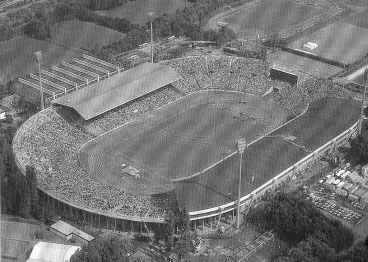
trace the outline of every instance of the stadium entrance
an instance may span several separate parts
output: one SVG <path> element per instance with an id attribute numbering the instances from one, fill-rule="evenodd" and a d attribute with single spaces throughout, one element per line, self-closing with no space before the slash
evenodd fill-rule
<path id="1" fill-rule="evenodd" d="M 270 69 L 270 78 L 272 79 L 276 79 L 289 83 L 293 85 L 297 85 L 299 76 L 286 70 L 282 68 L 276 67 L 274 67 Z"/>

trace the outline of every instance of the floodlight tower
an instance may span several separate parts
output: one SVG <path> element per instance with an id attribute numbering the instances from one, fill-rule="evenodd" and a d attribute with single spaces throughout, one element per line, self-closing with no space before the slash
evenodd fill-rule
<path id="1" fill-rule="evenodd" d="M 363 76 L 364 80 L 364 87 L 362 99 L 361 112 L 361 114 L 359 122 L 359 135 L 361 135 L 362 131 L 363 120 L 364 110 L 364 104 L 366 95 L 367 85 L 368 73 L 368 69 L 366 69 Z"/>
<path id="2" fill-rule="evenodd" d="M 149 22 L 150 22 L 150 33 L 151 49 L 151 63 L 153 63 L 153 22 L 155 13 L 153 12 L 148 12 L 147 14 Z"/>
<path id="3" fill-rule="evenodd" d="M 40 93 L 41 99 L 41 110 L 45 109 L 44 108 L 44 103 L 43 90 L 42 86 L 41 71 L 42 56 L 42 52 L 41 51 L 37 51 L 36 53 L 35 51 L 35 56 L 38 64 L 39 78 Z"/>
<path id="4" fill-rule="evenodd" d="M 240 225 L 240 208 L 241 190 L 241 182 L 242 168 L 242 164 L 243 154 L 247 145 L 247 143 L 245 139 L 243 138 L 239 138 L 236 144 L 237 150 L 240 156 L 239 170 L 238 189 L 237 209 L 236 228 L 237 229 L 239 229 Z"/>

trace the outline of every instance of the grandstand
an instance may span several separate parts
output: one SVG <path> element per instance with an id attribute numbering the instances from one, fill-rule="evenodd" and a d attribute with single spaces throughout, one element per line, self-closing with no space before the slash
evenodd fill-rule
<path id="1" fill-rule="evenodd" d="M 41 200 L 51 205 L 63 215 L 68 214 L 100 227 L 128 231 L 139 231 L 143 228 L 151 228 L 163 222 L 168 211 L 186 207 L 190 212 L 190 220 L 201 220 L 214 217 L 220 212 L 233 212 L 234 206 L 233 188 L 236 183 L 232 173 L 239 164 L 233 150 L 220 161 L 205 164 L 209 166 L 198 173 L 186 175 L 176 182 L 172 181 L 176 191 L 171 190 L 161 194 L 143 194 L 139 191 L 129 191 L 115 185 L 102 177 L 99 181 L 82 166 L 78 155 L 86 145 L 109 136 L 106 135 L 95 137 L 92 128 L 101 130 L 107 134 L 118 133 L 119 128 L 135 126 L 155 118 L 155 113 L 165 111 L 170 117 L 175 112 L 181 113 L 183 107 L 175 107 L 185 100 L 190 109 L 192 100 L 189 96 L 199 97 L 199 92 L 209 94 L 206 107 L 217 110 L 224 102 L 215 99 L 214 90 L 225 96 L 228 92 L 238 96 L 238 106 L 233 105 L 230 112 L 237 112 L 238 122 L 246 118 L 255 128 L 262 122 L 267 129 L 254 129 L 251 139 L 260 138 L 249 146 L 243 163 L 245 170 L 250 169 L 242 175 L 244 183 L 242 205 L 247 204 L 250 193 L 257 199 L 272 186 L 276 185 L 288 176 L 284 170 L 303 160 L 316 158 L 310 152 L 342 134 L 338 139 L 343 139 L 355 129 L 348 129 L 357 121 L 359 114 L 359 103 L 348 99 L 348 95 L 338 87 L 325 80 L 311 79 L 296 88 L 280 81 L 271 80 L 264 71 L 266 65 L 261 60 L 220 56 L 202 57 L 198 56 L 166 61 L 158 65 L 150 65 L 148 72 L 154 72 L 159 69 L 155 76 L 174 69 L 180 77 L 167 78 L 164 83 L 157 83 L 152 75 L 142 77 L 151 79 L 154 84 L 146 90 L 147 81 L 130 82 L 116 75 L 116 81 L 122 81 L 129 92 L 120 96 L 121 100 L 112 107 L 101 104 L 97 111 L 90 114 L 83 109 L 93 100 L 93 95 L 72 93 L 58 100 L 54 107 L 50 107 L 33 116 L 21 126 L 14 137 L 13 148 L 17 164 L 24 172 L 26 165 L 32 164 L 37 171 Z M 270 113 L 281 107 L 297 115 L 304 114 L 275 131 L 272 130 L 284 122 L 269 124 Z M 138 188 L 144 186 L 145 168 L 142 169 L 138 161 L 130 163 L 124 160 L 125 164 L 141 171 L 143 178 L 132 178 L 121 176 L 121 180 L 128 186 L 132 179 Z M 75 124 L 59 113 L 59 106 L 71 108 L 89 120 L 82 120 Z M 113 92 L 124 92 L 126 88 L 117 88 L 118 84 L 107 79 L 96 84 L 106 91 L 103 83 L 107 83 L 113 89 L 103 98 L 108 100 Z M 147 159 L 159 156 L 161 152 L 152 147 L 151 153 L 146 155 Z M 336 123 L 326 122 L 326 118 L 331 114 L 340 117 Z M 322 137 L 314 143 L 309 139 L 318 131 Z M 112 151 L 102 151 L 106 154 L 94 155 L 113 159 Z M 248 182 L 251 170 L 257 171 L 253 183 Z M 201 132 L 207 131 L 201 127 L 192 131 L 196 138 Z M 298 139 L 292 143 L 287 140 L 289 133 Z M 198 146 L 189 150 L 199 150 L 198 157 L 204 148 Z M 176 152 L 168 152 L 167 157 L 174 159 Z M 116 140 L 116 153 L 120 148 L 121 142 Z M 90 90 L 100 96 L 99 91 L 92 86 Z M 156 136 L 148 135 L 151 140 L 159 140 Z M 133 87 L 141 89 L 141 91 L 130 92 Z M 245 95 L 253 98 L 241 102 Z M 202 122 L 204 126 L 213 124 L 207 121 Z M 259 156 L 262 161 L 255 161 L 254 157 Z M 131 152 L 140 148 L 134 146 Z M 326 96 L 332 98 L 319 100 Z M 298 123 L 299 129 L 292 123 Z M 210 140 L 202 133 L 206 141 Z M 100 159 L 97 163 L 105 163 Z M 121 162 L 117 167 L 121 170 Z M 267 132 L 267 137 L 261 137 Z M 91 168 L 95 164 L 90 162 Z M 276 94 L 273 89 L 279 90 Z M 162 88 L 158 87 L 167 84 Z"/>
<path id="2" fill-rule="evenodd" d="M 87 89 L 82 89 L 70 94 L 64 96 L 53 101 L 53 104 L 57 105 L 61 105 L 72 108 L 82 116 L 84 120 L 89 120 L 101 114 L 111 110 L 119 106 L 127 103 L 135 99 L 139 98 L 180 79 L 180 77 L 174 70 L 167 66 L 156 64 L 146 63 L 123 72 L 116 74 L 102 82 L 98 82 L 92 85 Z"/>
<path id="3" fill-rule="evenodd" d="M 64 62 L 47 70 L 41 70 L 41 79 L 43 91 L 48 102 L 55 99 L 76 91 L 92 84 L 119 73 L 123 69 L 118 66 L 112 64 L 85 54 L 78 58 L 74 58 L 72 62 Z M 39 73 L 37 72 L 18 79 L 19 83 L 39 91 Z"/>

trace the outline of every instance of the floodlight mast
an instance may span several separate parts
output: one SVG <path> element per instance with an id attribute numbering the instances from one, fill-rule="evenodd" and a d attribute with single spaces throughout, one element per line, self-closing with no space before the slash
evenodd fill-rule
<path id="1" fill-rule="evenodd" d="M 153 12 L 148 12 L 147 15 L 148 15 L 148 19 L 150 23 L 150 33 L 151 49 L 151 63 L 155 62 L 153 60 L 153 22 L 155 13 Z"/>
<path id="2" fill-rule="evenodd" d="M 36 53 L 35 51 L 35 56 L 38 64 L 39 82 L 40 89 L 41 103 L 41 110 L 45 109 L 44 108 L 44 102 L 43 91 L 41 75 L 41 71 L 42 55 L 42 51 L 37 51 Z"/>
<path id="3" fill-rule="evenodd" d="M 362 99 L 361 112 L 361 114 L 359 124 L 359 135 L 363 134 L 362 133 L 363 118 L 364 112 L 364 105 L 366 94 L 367 85 L 368 73 L 367 68 L 364 73 L 364 87 Z"/>
<path id="4" fill-rule="evenodd" d="M 237 150 L 240 156 L 239 171 L 238 190 L 237 208 L 236 225 L 236 229 L 239 229 L 240 225 L 240 208 L 241 190 L 241 184 L 242 168 L 242 164 L 243 154 L 247 145 L 246 139 L 242 138 L 238 140 L 236 146 L 237 146 Z"/>

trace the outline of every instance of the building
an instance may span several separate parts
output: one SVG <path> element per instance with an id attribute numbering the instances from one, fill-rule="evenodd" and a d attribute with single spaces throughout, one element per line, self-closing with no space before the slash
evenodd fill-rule
<path id="1" fill-rule="evenodd" d="M 72 255 L 82 248 L 78 246 L 76 246 L 59 244 L 46 242 L 38 242 L 33 248 L 32 252 L 29 258 L 26 262 L 69 262 Z"/>
<path id="2" fill-rule="evenodd" d="M 50 226 L 50 231 L 61 237 L 65 238 L 67 240 L 75 240 L 84 244 L 87 244 L 94 240 L 94 237 L 93 237 L 69 224 L 61 220 L 60 220 Z"/>

